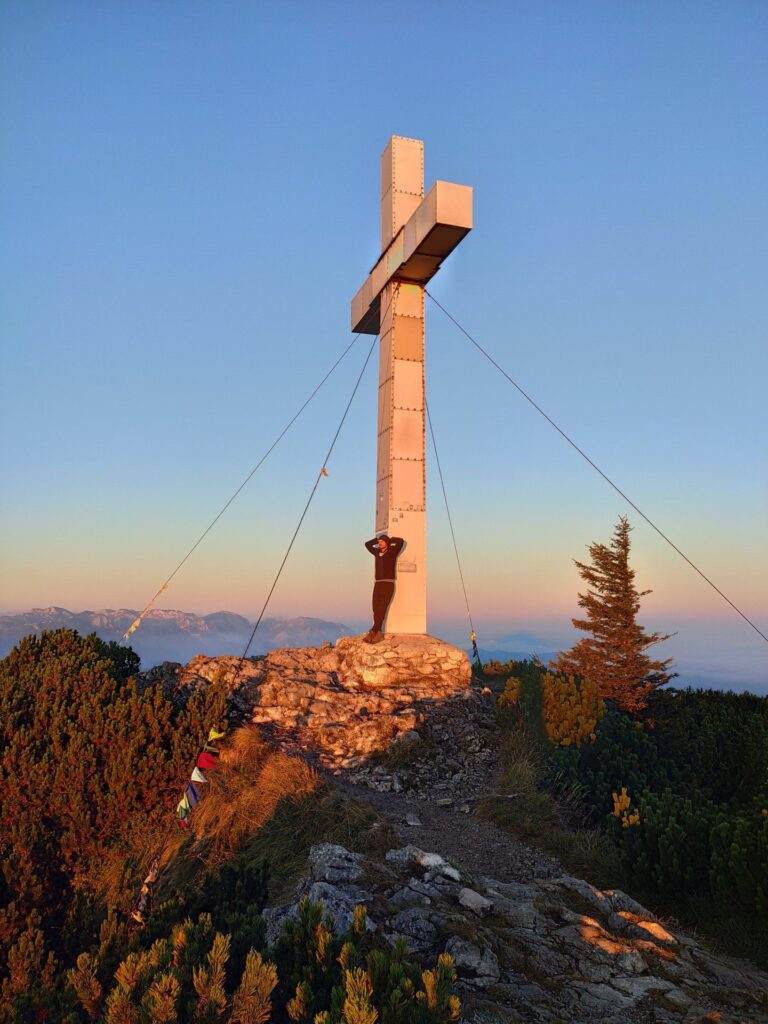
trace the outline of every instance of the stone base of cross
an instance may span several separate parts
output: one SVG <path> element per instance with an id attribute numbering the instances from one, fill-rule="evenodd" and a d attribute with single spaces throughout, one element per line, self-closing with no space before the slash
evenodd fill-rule
<path id="1" fill-rule="evenodd" d="M 352 331 L 380 335 L 377 468 L 375 523 L 376 532 L 402 537 L 406 542 L 398 561 L 397 584 L 385 625 L 387 633 L 427 633 L 426 606 L 425 342 L 424 321 L 424 288 L 444 260 L 472 228 L 472 187 L 437 181 L 424 196 L 423 141 L 393 136 L 381 157 L 381 236 L 382 254 L 352 302 Z"/>

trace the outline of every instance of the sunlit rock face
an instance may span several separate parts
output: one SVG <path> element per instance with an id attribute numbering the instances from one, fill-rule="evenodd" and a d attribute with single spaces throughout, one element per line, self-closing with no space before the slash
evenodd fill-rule
<path id="1" fill-rule="evenodd" d="M 356 764 L 357 760 L 384 749 L 403 734 L 418 728 L 432 705 L 469 692 L 471 670 L 466 653 L 433 637 L 418 635 L 390 635 L 376 645 L 366 644 L 361 637 L 345 637 L 318 648 L 288 648 L 275 650 L 263 657 L 249 659 L 196 657 L 178 673 L 178 687 L 187 689 L 222 676 L 230 682 L 232 704 L 253 722 L 266 727 L 280 741 L 316 755 L 322 763 L 332 766 Z"/>
<path id="2" fill-rule="evenodd" d="M 471 672 L 468 658 L 465 652 L 430 636 L 405 634 L 386 637 L 379 644 L 367 644 L 359 637 L 345 637 L 338 640 L 335 648 L 340 660 L 340 677 L 349 682 L 357 681 L 363 686 L 377 688 L 415 686 L 419 692 L 434 690 L 436 694 L 452 693 L 469 685 Z"/>

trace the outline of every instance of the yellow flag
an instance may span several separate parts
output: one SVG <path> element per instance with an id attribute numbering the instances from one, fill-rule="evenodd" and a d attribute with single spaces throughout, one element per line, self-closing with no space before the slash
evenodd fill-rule
<path id="1" fill-rule="evenodd" d="M 209 742 L 223 738 L 226 736 L 226 732 L 218 732 L 215 728 L 211 728 L 208 735 L 208 742 Z"/>

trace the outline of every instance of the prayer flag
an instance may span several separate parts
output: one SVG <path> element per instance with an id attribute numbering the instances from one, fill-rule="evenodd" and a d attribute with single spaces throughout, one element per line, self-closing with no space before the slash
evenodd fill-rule
<path id="1" fill-rule="evenodd" d="M 198 768 L 208 770 L 216 767 L 217 762 L 215 757 L 213 757 L 210 753 L 204 752 L 198 756 L 196 764 Z"/>
<path id="2" fill-rule="evenodd" d="M 195 767 L 192 772 L 191 779 L 192 782 L 201 783 L 207 783 L 207 779 L 200 770 L 199 768 Z"/>
<path id="3" fill-rule="evenodd" d="M 177 806 L 177 815 L 180 817 L 185 817 L 189 815 L 191 808 L 188 800 L 186 794 L 185 794 L 179 802 Z"/>
<path id="4" fill-rule="evenodd" d="M 221 732 L 214 728 L 211 728 L 208 735 L 208 743 L 225 737 L 227 732 Z"/>
<path id="5" fill-rule="evenodd" d="M 203 750 L 206 752 L 211 754 L 217 758 L 220 756 L 220 752 L 219 748 L 208 743 L 205 743 Z"/>
<path id="6" fill-rule="evenodd" d="M 185 796 L 191 808 L 197 807 L 200 798 L 197 790 L 193 783 L 190 782 L 185 789 Z"/>

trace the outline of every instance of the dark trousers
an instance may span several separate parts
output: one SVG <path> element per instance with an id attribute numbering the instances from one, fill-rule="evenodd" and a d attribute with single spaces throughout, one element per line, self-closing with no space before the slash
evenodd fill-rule
<path id="1" fill-rule="evenodd" d="M 373 631 L 382 632 L 383 624 L 389 606 L 394 595 L 395 585 L 394 581 L 380 581 L 375 582 L 373 590 L 372 606 L 373 608 Z"/>

